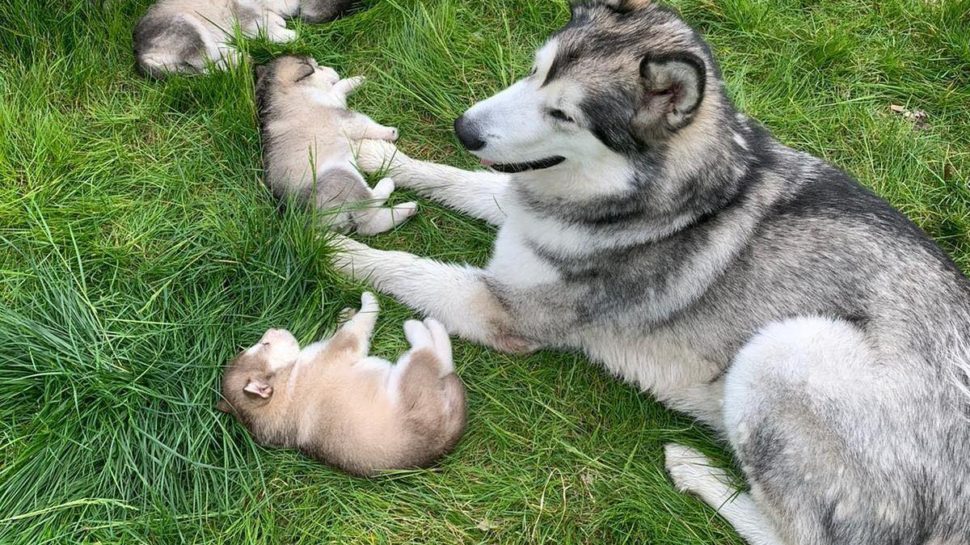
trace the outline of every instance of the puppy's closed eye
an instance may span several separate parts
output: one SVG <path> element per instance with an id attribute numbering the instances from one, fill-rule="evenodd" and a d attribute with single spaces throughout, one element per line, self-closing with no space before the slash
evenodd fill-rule
<path id="1" fill-rule="evenodd" d="M 315 67 L 308 63 L 301 63 L 298 71 L 297 76 L 294 82 L 299 82 L 311 76 L 315 73 L 316 69 Z"/>

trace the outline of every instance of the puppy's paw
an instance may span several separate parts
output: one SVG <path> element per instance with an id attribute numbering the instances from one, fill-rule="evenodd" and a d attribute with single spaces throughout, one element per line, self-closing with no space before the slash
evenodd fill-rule
<path id="1" fill-rule="evenodd" d="M 297 37 L 297 31 L 283 27 L 271 27 L 267 34 L 267 39 L 272 42 L 277 43 L 286 43 L 294 41 Z"/>
<path id="2" fill-rule="evenodd" d="M 351 307 L 347 307 L 342 309 L 338 315 L 338 324 L 342 325 L 351 320 L 357 314 L 357 310 Z"/>
<path id="3" fill-rule="evenodd" d="M 372 191 L 372 195 L 376 198 L 386 200 L 393 192 L 396 186 L 392 178 L 383 178 L 377 183 Z"/>
<path id="4" fill-rule="evenodd" d="M 411 350 L 418 350 L 424 348 L 433 346 L 433 340 L 431 332 L 425 324 L 418 320 L 407 320 L 404 325 L 405 336 L 408 342 L 411 346 Z"/>
<path id="5" fill-rule="evenodd" d="M 399 225 L 417 213 L 418 209 L 418 203 L 411 201 L 399 204 L 392 207 L 392 213 L 394 217 L 395 225 Z"/>

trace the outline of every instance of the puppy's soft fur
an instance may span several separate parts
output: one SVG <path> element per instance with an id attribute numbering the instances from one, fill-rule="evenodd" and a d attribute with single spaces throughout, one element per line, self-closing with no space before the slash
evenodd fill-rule
<path id="1" fill-rule="evenodd" d="M 336 264 L 347 274 L 369 282 L 464 337 L 510 352 L 542 347 L 581 351 L 673 408 L 687 412 L 721 432 L 734 451 L 751 487 L 742 494 L 698 452 L 675 444 L 667 447 L 667 466 L 677 488 L 697 495 L 724 516 L 751 545 L 970 545 L 970 283 L 944 252 L 912 222 L 835 166 L 783 145 L 731 103 L 710 47 L 674 11 L 644 0 L 590 0 L 574 5 L 571 21 L 538 50 L 531 74 L 471 108 L 454 124 L 459 140 L 494 172 L 470 172 L 409 158 L 381 140 L 361 143 L 357 160 L 364 170 L 388 167 L 399 183 L 498 227 L 493 254 L 484 269 L 444 263 L 401 252 L 377 250 L 345 238 Z"/>
<path id="2" fill-rule="evenodd" d="M 334 19 L 346 13 L 354 4 L 353 0 L 300 0 L 300 17 L 305 21 L 312 23 L 326 22 Z"/>
<path id="3" fill-rule="evenodd" d="M 160 78 L 172 73 L 197 73 L 205 71 L 208 62 L 222 68 L 239 63 L 240 55 L 229 43 L 236 25 L 244 36 L 256 36 L 263 32 L 271 42 L 288 42 L 296 37 L 295 31 L 286 28 L 284 17 L 293 15 L 300 10 L 299 0 L 161 0 L 150 8 L 138 23 L 133 34 L 136 65 L 144 75 Z"/>
<path id="4" fill-rule="evenodd" d="M 417 211 L 416 203 L 410 202 L 387 208 L 381 206 L 394 190 L 394 182 L 389 178 L 382 179 L 372 191 L 353 164 L 352 139 L 369 138 L 392 141 L 397 138 L 397 129 L 380 125 L 367 116 L 347 109 L 347 96 L 363 83 L 363 77 L 341 79 L 333 68 L 319 66 L 311 57 L 283 56 L 257 69 L 257 94 L 262 130 L 265 177 L 266 183 L 279 198 L 291 195 L 314 204 L 317 208 L 328 211 L 327 219 L 331 227 L 338 230 L 355 229 L 362 234 L 374 234 L 386 231 L 404 222 Z"/>
<path id="5" fill-rule="evenodd" d="M 238 355 L 228 366 L 223 378 L 220 410 L 234 414 L 262 445 L 295 448 L 310 456 L 355 475 L 367 476 L 383 470 L 425 467 L 452 449 L 461 437 L 466 421 L 465 390 L 453 367 L 450 341 L 443 325 L 433 320 L 405 322 L 404 330 L 411 347 L 393 366 L 386 360 L 368 356 L 369 339 L 377 319 L 378 304 L 373 294 L 363 293 L 361 311 L 348 320 L 331 339 L 314 343 L 301 350 L 296 339 L 288 331 L 271 329 L 256 344 Z"/>

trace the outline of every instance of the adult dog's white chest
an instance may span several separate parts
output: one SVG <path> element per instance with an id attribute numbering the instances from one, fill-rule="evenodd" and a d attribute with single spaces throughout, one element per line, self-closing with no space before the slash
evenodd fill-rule
<path id="1" fill-rule="evenodd" d="M 524 225 L 516 216 L 512 216 L 500 229 L 497 236 L 492 257 L 487 268 L 490 274 L 501 283 L 514 289 L 520 289 L 558 282 L 562 279 L 559 271 L 550 263 L 535 253 L 529 242 L 529 237 Z"/>

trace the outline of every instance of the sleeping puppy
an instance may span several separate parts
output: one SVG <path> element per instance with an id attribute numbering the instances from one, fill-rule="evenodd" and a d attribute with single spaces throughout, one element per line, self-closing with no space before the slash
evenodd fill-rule
<path id="1" fill-rule="evenodd" d="M 286 28 L 285 18 L 298 15 L 310 24 L 329 21 L 343 14 L 352 7 L 352 0 L 160 0 L 148 10 L 136 26 L 133 37 L 137 68 L 146 76 L 161 78 L 172 73 L 204 73 L 208 62 L 219 68 L 235 65 L 240 61 L 240 54 L 229 42 L 237 24 L 243 36 L 255 37 L 263 33 L 270 42 L 291 42 L 296 36 L 296 32 Z"/>
<path id="2" fill-rule="evenodd" d="M 294 448 L 314 458 L 355 475 L 368 476 L 383 470 L 425 467 L 454 448 L 465 428 L 466 410 L 464 386 L 454 372 L 450 341 L 443 325 L 433 320 L 405 322 L 404 330 L 411 347 L 394 365 L 383 359 L 368 356 L 368 344 L 380 309 L 372 293 L 363 293 L 360 312 L 350 318 L 333 337 L 302 348 L 289 331 L 273 329 L 266 332 L 258 343 L 238 355 L 227 367 L 222 382 L 222 398 L 216 407 L 235 416 L 262 445 Z"/>
<path id="3" fill-rule="evenodd" d="M 309 202 L 327 213 L 325 218 L 331 228 L 340 231 L 355 230 L 360 233 L 370 235 L 384 232 L 404 222 L 416 212 L 417 206 L 413 201 L 390 207 L 381 207 L 394 189 L 394 182 L 389 178 L 383 179 L 371 190 L 355 167 L 351 141 L 366 138 L 393 141 L 398 137 L 397 129 L 380 125 L 366 115 L 348 110 L 346 97 L 364 82 L 362 77 L 342 79 L 333 68 L 319 66 L 312 57 L 282 56 L 257 69 L 256 93 L 262 130 L 265 181 L 277 197 L 295 196 L 300 200 Z"/>
<path id="4" fill-rule="evenodd" d="M 353 0 L 300 0 L 300 18 L 309 23 L 317 23 L 330 21 L 346 13 L 354 4 Z"/>
<path id="5" fill-rule="evenodd" d="M 296 14 L 300 9 L 299 0 L 160 0 L 149 9 L 136 26 L 133 37 L 137 68 L 146 76 L 160 78 L 172 73 L 203 73 L 209 62 L 222 69 L 240 62 L 240 53 L 229 44 L 236 25 L 244 36 L 255 37 L 264 32 L 267 39 L 274 42 L 288 42 L 296 37 L 295 31 L 286 28 L 284 18 Z"/>

